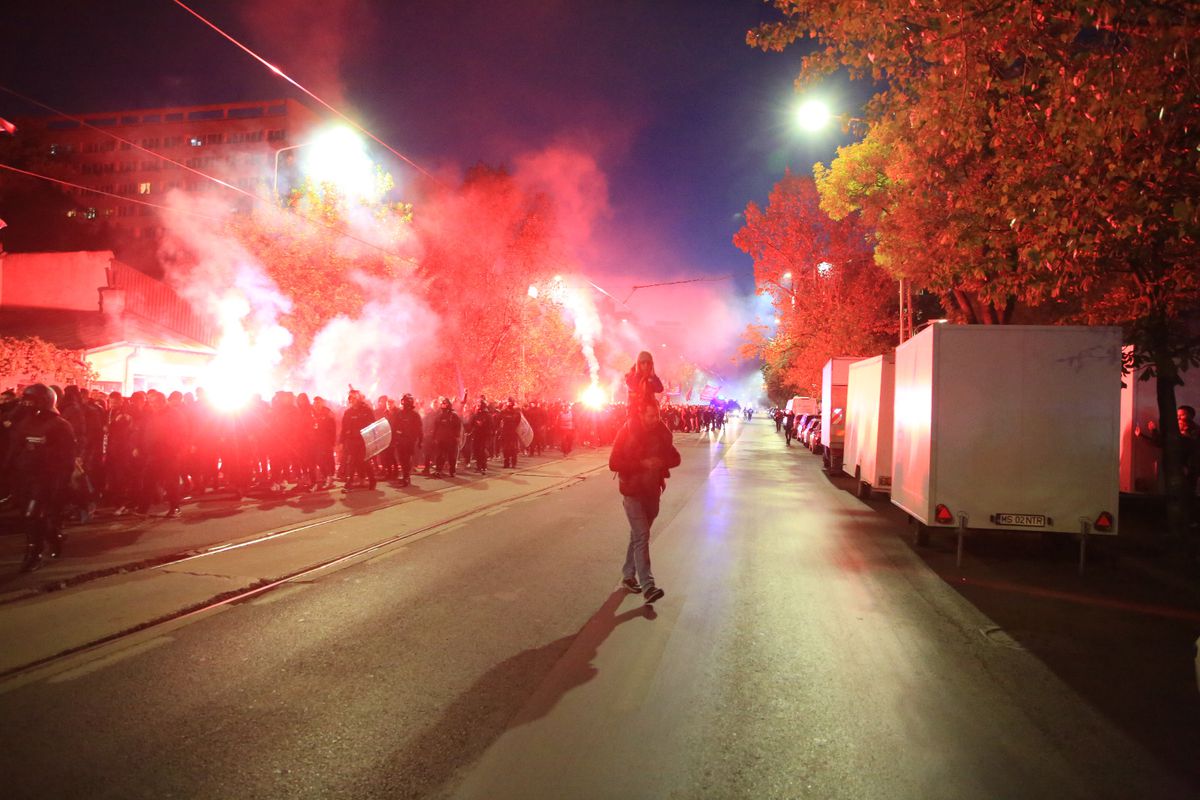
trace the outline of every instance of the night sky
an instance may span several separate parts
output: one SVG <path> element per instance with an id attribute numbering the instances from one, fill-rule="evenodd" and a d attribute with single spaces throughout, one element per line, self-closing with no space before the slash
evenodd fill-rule
<path id="1" fill-rule="evenodd" d="M 745 46 L 745 31 L 777 13 L 759 0 L 712 0 L 433 2 L 254 0 L 197 0 L 190 5 L 425 168 L 455 177 L 475 162 L 507 165 L 522 155 L 567 142 L 591 152 L 607 179 L 608 198 L 585 271 L 620 294 L 634 279 L 649 281 L 737 273 L 731 295 L 752 291 L 752 264 L 730 241 L 747 201 L 764 202 L 786 167 L 808 174 L 815 160 L 828 161 L 842 136 L 838 131 L 814 139 L 791 128 L 787 115 L 802 52 L 799 46 L 784 53 L 764 53 Z M 6 44 L 0 57 L 3 84 L 71 113 L 297 96 L 298 92 L 169 0 L 59 1 L 20 3 L 6 12 Z M 28 106 L 0 93 L 0 117 L 30 113 Z M 406 167 L 392 167 L 402 191 Z"/>

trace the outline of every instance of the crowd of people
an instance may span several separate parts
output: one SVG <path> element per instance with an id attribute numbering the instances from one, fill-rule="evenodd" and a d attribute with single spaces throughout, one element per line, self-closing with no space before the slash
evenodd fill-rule
<path id="1" fill-rule="evenodd" d="M 364 393 L 351 389 L 344 404 L 335 405 L 322 397 L 279 390 L 269 401 L 255 396 L 235 410 L 220 410 L 199 387 L 193 392 L 136 391 L 130 394 L 34 384 L 0 394 L 0 511 L 23 518 L 28 536 L 24 570 L 33 570 L 62 553 L 64 520 L 88 521 L 100 507 L 115 515 L 146 514 L 165 508 L 167 517 L 179 516 L 184 499 L 219 492 L 233 498 L 331 490 L 339 481 L 345 493 L 357 488 L 374 489 L 380 480 L 408 487 L 417 474 L 432 479 L 454 478 L 459 469 L 516 469 L 521 458 L 556 450 L 568 456 L 576 445 L 595 447 L 612 444 L 642 410 L 652 407 L 664 433 L 721 431 L 728 411 L 722 404 L 657 406 L 663 387 L 646 352 L 627 376 L 627 402 L 594 409 L 581 403 L 477 399 L 439 397 L 423 405 L 412 395 L 377 397 L 373 403 Z M 636 526 L 647 537 L 653 512 Z"/>
<path id="2" fill-rule="evenodd" d="M 472 402 L 441 397 L 428 403 L 423 415 L 411 393 L 398 400 L 380 395 L 372 405 L 362 392 L 351 390 L 344 405 L 335 406 L 324 398 L 279 391 L 268 401 L 256 396 L 234 412 L 216 408 L 201 389 L 190 392 L 137 391 L 127 396 L 68 386 L 61 388 L 35 384 L 0 394 L 0 500 L 41 531 L 32 537 L 24 568 L 34 569 L 61 550 L 64 518 L 87 521 L 99 507 L 120 515 L 166 509 L 167 516 L 179 516 L 184 498 L 219 493 L 235 498 L 328 490 L 341 483 L 343 491 L 375 487 L 379 480 L 410 486 L 414 473 L 432 478 L 454 477 L 460 467 L 515 469 L 521 457 L 556 450 L 567 456 L 575 446 L 610 445 L 626 415 L 623 405 L 594 410 L 577 403 L 478 399 Z M 382 447 L 371 453 L 362 431 L 384 418 L 390 430 Z"/>
<path id="3" fill-rule="evenodd" d="M 661 418 L 671 432 L 691 433 L 700 432 L 717 432 L 724 428 L 727 412 L 726 407 L 721 404 L 691 405 L 675 405 L 667 403 L 662 405 L 660 412 Z"/>

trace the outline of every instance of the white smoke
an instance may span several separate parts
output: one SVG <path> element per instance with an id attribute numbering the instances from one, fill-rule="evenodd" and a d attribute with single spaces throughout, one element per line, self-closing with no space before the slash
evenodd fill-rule
<path id="1" fill-rule="evenodd" d="M 302 370 L 303 383 L 313 391 L 328 398 L 342 398 L 352 385 L 372 398 L 382 393 L 394 397 L 411 390 L 417 383 L 422 354 L 433 351 L 439 324 L 438 318 L 422 300 L 405 291 L 398 282 L 360 276 L 356 279 L 370 297 L 358 317 L 336 316 L 316 336 Z"/>

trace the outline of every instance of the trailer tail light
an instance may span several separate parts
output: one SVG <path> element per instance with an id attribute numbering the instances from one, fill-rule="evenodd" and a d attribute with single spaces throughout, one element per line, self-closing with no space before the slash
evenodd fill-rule
<path id="1" fill-rule="evenodd" d="M 955 521 L 952 512 L 943 504 L 938 504 L 935 508 L 935 523 L 946 525 L 951 524 Z"/>
<path id="2" fill-rule="evenodd" d="M 1100 513 L 1093 524 L 1094 531 L 1107 532 L 1112 530 L 1113 522 L 1113 517 L 1109 512 L 1105 511 Z"/>

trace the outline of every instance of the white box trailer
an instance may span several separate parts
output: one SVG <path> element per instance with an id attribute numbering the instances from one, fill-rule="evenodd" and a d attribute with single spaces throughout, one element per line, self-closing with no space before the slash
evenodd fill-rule
<path id="1" fill-rule="evenodd" d="M 1135 428 L 1139 426 L 1146 433 L 1148 421 L 1159 425 L 1155 378 L 1146 381 L 1140 380 L 1144 372 L 1124 376 L 1121 394 L 1120 423 L 1120 491 L 1128 493 L 1164 494 L 1164 481 L 1159 468 L 1162 451 L 1147 440 L 1135 436 Z M 1186 404 L 1200 409 L 1200 370 L 1182 373 L 1183 384 L 1175 388 L 1177 406 Z M 1176 420 L 1168 420 L 1168 424 L 1176 425 Z"/>
<path id="2" fill-rule="evenodd" d="M 889 493 L 891 484 L 893 417 L 895 382 L 895 352 L 851 363 L 848 372 L 846 424 L 843 471 L 858 481 L 858 495 L 865 499 L 869 497 L 872 489 Z"/>
<path id="3" fill-rule="evenodd" d="M 818 402 L 815 398 L 803 396 L 795 396 L 788 401 L 784 411 L 789 411 L 797 416 L 805 414 L 815 414 L 818 410 Z"/>
<path id="4" fill-rule="evenodd" d="M 849 365 L 861 359 L 855 357 L 835 357 L 825 363 L 822 374 L 822 396 L 821 400 L 822 418 L 820 441 L 822 454 L 826 470 L 832 473 L 840 472 L 842 460 L 845 435 L 845 414 Z"/>
<path id="5" fill-rule="evenodd" d="M 1121 334 L 1116 327 L 960 325 L 934 324 L 897 348 L 896 355 L 891 501 L 917 522 L 919 543 L 936 527 L 1115 534 L 1117 530 Z"/>

